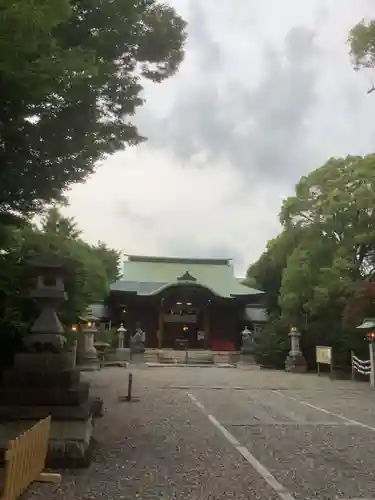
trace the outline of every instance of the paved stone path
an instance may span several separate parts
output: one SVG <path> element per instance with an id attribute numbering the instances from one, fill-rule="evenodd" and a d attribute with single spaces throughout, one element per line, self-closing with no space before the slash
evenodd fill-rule
<path id="1" fill-rule="evenodd" d="M 135 499 L 223 500 L 228 499 L 294 500 L 323 499 L 335 500 L 358 499 L 375 499 L 375 394 L 366 383 L 334 381 L 313 375 L 297 375 L 253 369 L 185 368 L 134 368 L 134 394 L 140 398 L 140 402 L 130 403 L 119 402 L 119 396 L 126 394 L 127 369 L 111 368 L 90 375 L 95 393 L 103 397 L 107 411 L 97 425 L 97 436 L 99 443 L 92 466 L 87 470 L 63 473 L 63 483 L 59 486 L 44 485 L 33 489 L 26 497 L 33 500 L 104 499 L 108 500 Z"/>

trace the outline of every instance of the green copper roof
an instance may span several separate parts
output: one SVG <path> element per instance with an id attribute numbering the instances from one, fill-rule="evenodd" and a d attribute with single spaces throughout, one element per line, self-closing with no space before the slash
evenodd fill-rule
<path id="1" fill-rule="evenodd" d="M 111 291 L 133 292 L 142 295 L 155 295 L 171 285 L 179 285 L 184 286 L 190 284 L 200 285 L 210 290 L 217 296 L 229 298 L 235 296 L 244 296 L 262 294 L 263 292 L 240 284 L 234 275 L 233 267 L 229 259 L 192 259 L 151 257 L 129 256 L 129 260 L 124 262 L 122 279 L 111 285 Z"/>

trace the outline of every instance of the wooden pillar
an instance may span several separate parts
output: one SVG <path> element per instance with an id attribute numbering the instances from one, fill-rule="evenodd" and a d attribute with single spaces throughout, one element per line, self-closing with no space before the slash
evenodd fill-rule
<path id="1" fill-rule="evenodd" d="M 163 331 L 164 327 L 163 314 L 164 313 L 163 308 L 161 303 L 159 310 L 158 332 L 158 348 L 161 349 L 162 349 L 163 343 Z"/>
<path id="2" fill-rule="evenodd" d="M 210 313 L 208 307 L 206 306 L 204 310 L 204 322 L 205 342 L 205 346 L 208 350 L 210 347 Z"/>

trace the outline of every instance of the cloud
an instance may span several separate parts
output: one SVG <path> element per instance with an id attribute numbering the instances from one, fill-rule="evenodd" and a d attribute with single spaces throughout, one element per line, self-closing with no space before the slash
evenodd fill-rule
<path id="1" fill-rule="evenodd" d="M 188 165 L 201 165 L 201 158 L 207 163 L 226 162 L 250 179 L 265 182 L 269 176 L 284 181 L 286 172 L 295 172 L 301 164 L 301 157 L 306 156 L 305 123 L 314 104 L 314 88 L 318 75 L 315 65 L 316 48 L 314 44 L 314 30 L 303 26 L 294 26 L 287 33 L 281 47 L 269 43 L 259 48 L 263 67 L 259 79 L 254 78 L 251 61 L 243 53 L 243 68 L 236 79 L 232 73 L 227 73 L 219 44 L 208 31 L 206 19 L 197 3 L 194 3 L 190 44 L 194 63 L 190 78 L 183 78 L 179 92 L 175 95 L 168 115 L 160 120 L 160 116 L 153 116 L 147 108 L 139 116 L 139 125 L 149 138 L 148 147 L 171 151 L 178 161 Z"/>
<path id="2" fill-rule="evenodd" d="M 186 58 L 178 74 L 160 85 L 147 84 L 145 88 L 146 105 L 137 113 L 136 121 L 140 131 L 150 139 L 139 147 L 114 155 L 83 185 L 75 186 L 70 193 L 71 206 L 66 211 L 76 217 L 89 241 L 101 240 L 128 253 L 186 256 L 233 257 L 238 274 L 243 274 L 247 266 L 260 255 L 268 240 L 280 230 L 277 217 L 282 199 L 291 193 L 300 176 L 319 166 L 330 156 L 366 153 L 375 149 L 375 100 L 365 95 L 369 82 L 352 70 L 346 43 L 348 29 L 360 19 L 373 12 L 371 0 L 340 0 L 340 9 L 336 0 L 282 0 L 270 0 L 239 2 L 235 10 L 228 0 L 173 0 L 176 7 L 189 22 Z"/>

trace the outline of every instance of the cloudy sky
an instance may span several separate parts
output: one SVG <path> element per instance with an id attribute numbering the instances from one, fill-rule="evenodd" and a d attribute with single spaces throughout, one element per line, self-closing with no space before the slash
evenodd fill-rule
<path id="1" fill-rule="evenodd" d="M 291 194 L 300 176 L 321 165 L 328 157 L 375 152 L 375 96 L 365 94 L 372 83 L 371 74 L 355 73 L 352 69 L 346 42 L 350 27 L 362 18 L 375 17 L 374 0 L 247 0 L 242 2 L 230 0 L 173 0 L 173 5 L 189 24 L 185 60 L 176 76 L 159 85 L 151 84 L 145 88 L 146 103 L 135 118 L 141 134 L 148 136 L 148 142 L 139 147 L 116 154 L 106 161 L 87 182 L 72 189 L 67 213 L 76 217 L 88 242 L 101 240 L 125 253 L 172 256 L 233 257 L 237 275 L 243 275 L 248 265 L 260 256 L 268 240 L 279 232 L 278 215 L 282 199 Z"/>

